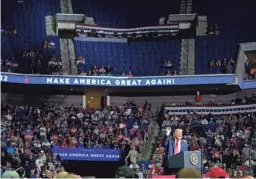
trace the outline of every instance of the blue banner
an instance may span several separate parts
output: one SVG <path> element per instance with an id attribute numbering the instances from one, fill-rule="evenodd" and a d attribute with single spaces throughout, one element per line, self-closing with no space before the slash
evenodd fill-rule
<path id="1" fill-rule="evenodd" d="M 243 81 L 242 83 L 242 87 L 240 88 L 245 89 L 256 89 L 256 80 L 250 80 L 246 81 Z"/>
<path id="2" fill-rule="evenodd" d="M 47 84 L 52 85 L 68 85 L 89 86 L 93 86 L 116 87 L 122 87 L 145 86 L 162 86 L 185 85 L 192 85 L 215 84 L 233 84 L 233 75 L 202 75 L 180 76 L 166 76 L 144 77 L 134 77 L 130 78 L 126 77 L 117 77 L 95 76 L 54 76 L 46 75 L 48 76 L 40 75 L 29 75 L 19 74 L 5 73 L 1 73 L 0 78 L 1 82 L 15 83 L 24 84 L 39 84 L 43 85 Z"/>
<path id="3" fill-rule="evenodd" d="M 122 152 L 121 150 L 107 149 L 98 149 L 80 148 L 67 148 L 53 147 L 52 150 L 53 153 L 57 155 L 59 155 L 62 160 L 74 160 L 93 161 L 118 161 L 120 160 L 122 156 Z"/>

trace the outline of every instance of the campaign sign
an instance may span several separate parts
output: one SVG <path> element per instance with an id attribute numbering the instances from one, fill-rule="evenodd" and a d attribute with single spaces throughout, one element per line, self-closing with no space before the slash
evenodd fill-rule
<path id="1" fill-rule="evenodd" d="M 10 83 L 26 84 L 55 85 L 61 85 L 84 86 L 93 86 L 116 87 L 138 87 L 145 86 L 143 87 L 152 86 L 163 86 L 186 85 L 193 85 L 214 84 L 233 84 L 233 74 L 217 75 L 201 75 L 179 76 L 162 76 L 140 77 L 126 77 L 104 76 L 72 76 L 66 75 L 64 76 L 45 75 L 32 75 L 8 73 L 1 73 L 0 80 L 1 82 Z"/>
<path id="2" fill-rule="evenodd" d="M 81 148 L 69 148 L 53 147 L 52 150 L 53 154 L 57 155 L 63 160 L 73 160 L 92 161 L 118 161 L 120 160 L 122 156 L 122 152 L 121 150 L 109 149 L 99 149 Z"/>

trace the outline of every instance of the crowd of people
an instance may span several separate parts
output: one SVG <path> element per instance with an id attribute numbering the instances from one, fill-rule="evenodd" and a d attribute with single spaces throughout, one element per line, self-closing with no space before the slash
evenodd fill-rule
<path id="1" fill-rule="evenodd" d="M 231 176 L 238 178 L 248 174 L 256 174 L 256 134 L 254 128 L 256 124 L 256 113 L 251 113 L 247 112 L 232 114 L 225 114 L 217 116 L 213 116 L 212 114 L 202 115 L 195 111 L 191 111 L 184 115 L 179 116 L 175 115 L 170 115 L 166 109 L 163 114 L 164 119 L 161 123 L 162 127 L 162 132 L 159 136 L 156 149 L 153 156 L 151 164 L 149 166 L 149 171 L 148 176 L 153 175 L 162 175 L 162 168 L 165 164 L 166 156 L 166 152 L 163 145 L 166 135 L 166 131 L 168 128 L 172 129 L 179 128 L 183 130 L 183 138 L 188 141 L 190 151 L 197 151 L 199 150 L 203 152 L 203 169 L 205 174 L 217 166 L 223 168 Z M 234 100 L 232 100 L 231 104 L 241 105 L 242 104 L 251 103 L 255 104 L 256 98 L 255 94 L 245 99 L 238 97 Z M 197 128 L 201 125 L 201 129 Z"/>
<path id="2" fill-rule="evenodd" d="M 77 57 L 75 62 L 77 67 L 78 73 L 79 75 L 90 76 L 125 76 L 132 77 L 133 75 L 131 71 L 130 71 L 127 73 L 123 72 L 122 74 L 117 74 L 113 71 L 117 70 L 115 69 L 110 65 L 104 66 L 105 65 L 99 66 L 95 65 L 88 71 L 86 71 L 86 65 L 85 60 L 82 56 L 78 56 L 80 57 Z"/>
<path id="3" fill-rule="evenodd" d="M 9 170 L 11 168 L 16 169 L 23 166 L 25 173 L 25 177 L 44 177 L 48 171 L 56 171 L 57 173 L 63 171 L 62 163 L 59 156 L 52 154 L 51 147 L 55 146 L 73 148 L 81 147 L 88 148 L 97 148 L 122 149 L 128 166 L 134 170 L 135 174 L 142 178 L 150 178 L 155 175 L 163 175 L 166 157 L 166 151 L 163 145 L 165 138 L 167 129 L 172 129 L 179 128 L 183 130 L 183 138 L 186 139 L 189 145 L 189 150 L 194 151 L 199 150 L 203 152 L 203 167 L 204 173 L 210 172 L 217 166 L 223 168 L 230 176 L 239 177 L 256 172 L 256 134 L 253 127 L 256 125 L 256 113 L 250 113 L 246 112 L 233 114 L 224 114 L 217 116 L 200 114 L 195 111 L 190 111 L 185 115 L 180 116 L 176 115 L 170 115 L 166 109 L 159 113 L 163 118 L 161 125 L 162 130 L 157 140 L 155 152 L 149 165 L 141 164 L 140 169 L 136 163 L 136 159 L 141 149 L 141 145 L 143 141 L 147 140 L 151 132 L 147 128 L 151 118 L 153 115 L 151 111 L 151 104 L 145 102 L 144 105 L 136 106 L 135 102 L 131 101 L 119 106 L 113 105 L 100 109 L 86 109 L 72 105 L 68 106 L 63 106 L 56 104 L 44 104 L 36 107 L 28 106 L 14 106 L 2 103 L 1 108 L 2 119 L 1 122 L 1 146 L 2 172 Z M 238 104 L 255 103 L 256 99 L 255 94 L 250 97 L 246 97 L 246 100 L 239 97 L 231 101 L 231 104 Z M 199 124 L 202 129 L 197 129 Z"/>
<path id="4" fill-rule="evenodd" d="M 218 72 L 226 74 L 230 74 L 234 73 L 234 71 L 236 64 L 234 59 L 233 58 L 227 59 L 226 58 L 222 60 L 218 60 L 212 59 L 210 62 L 209 66 L 214 69 L 217 68 L 221 70 Z"/>
<path id="5" fill-rule="evenodd" d="M 12 26 L 7 26 L 2 30 L 4 31 L 4 35 L 9 36 L 16 36 L 17 35 L 17 31 L 16 27 Z"/>
<path id="6" fill-rule="evenodd" d="M 220 33 L 220 29 L 218 25 L 216 24 L 214 25 L 210 25 L 207 29 L 206 34 L 211 35 L 219 35 Z"/>
<path id="7" fill-rule="evenodd" d="M 1 156 L 2 161 L 1 165 L 5 169 L 13 168 L 16 169 L 22 166 L 25 170 L 25 177 L 31 177 L 37 175 L 44 176 L 47 170 L 54 171 L 63 170 L 59 156 L 53 155 L 50 149 L 54 146 L 73 148 L 81 147 L 88 148 L 99 148 L 122 149 L 126 157 L 133 146 L 139 152 L 141 143 L 146 140 L 150 134 L 147 127 L 152 116 L 151 109 L 151 105 L 148 103 L 138 106 L 132 101 L 119 106 L 112 105 L 103 109 L 86 109 L 72 105 L 68 106 L 63 106 L 55 104 L 44 104 L 36 107 L 28 106 L 14 106 L 2 103 L 1 108 L 2 119 L 1 122 L 1 147 L 2 151 Z"/>
<path id="8" fill-rule="evenodd" d="M 58 75 L 62 74 L 62 66 L 61 61 L 57 60 L 54 54 L 55 52 L 55 44 L 52 40 L 48 42 L 46 41 L 42 44 L 42 48 L 39 50 L 35 50 L 23 51 L 21 55 L 20 54 L 16 56 L 16 57 L 11 54 L 10 54 L 6 57 L 1 58 L 1 71 L 6 72 L 18 73 L 31 74 L 47 74 Z"/>
<path id="9" fill-rule="evenodd" d="M 86 71 L 86 65 L 85 60 L 82 56 L 78 56 L 75 61 L 79 75 L 90 76 L 122 76 L 133 77 L 133 75 L 131 71 L 130 71 L 126 73 L 124 72 L 120 74 L 116 74 L 115 71 L 118 70 L 114 68 L 110 65 L 104 66 L 105 65 L 99 66 L 95 65 L 88 71 Z M 163 65 L 164 73 L 160 75 L 165 76 L 171 76 L 180 75 L 178 74 L 180 73 L 173 69 L 173 67 L 170 61 L 165 61 L 165 64 Z"/>
<path id="10" fill-rule="evenodd" d="M 174 68 L 170 60 L 167 61 L 167 59 L 164 63 L 163 67 L 164 69 L 164 74 L 161 75 L 166 76 L 174 76 L 179 75 L 179 72 L 176 70 Z"/>

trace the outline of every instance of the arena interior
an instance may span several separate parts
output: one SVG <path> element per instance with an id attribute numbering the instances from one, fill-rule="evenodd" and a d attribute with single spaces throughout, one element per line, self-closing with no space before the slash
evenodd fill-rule
<path id="1" fill-rule="evenodd" d="M 235 1 L 230 0 L 80 0 L 2 0 L 1 8 L 1 178 L 113 178 L 117 177 L 134 178 L 247 178 L 256 177 L 256 19 L 256 0 Z"/>

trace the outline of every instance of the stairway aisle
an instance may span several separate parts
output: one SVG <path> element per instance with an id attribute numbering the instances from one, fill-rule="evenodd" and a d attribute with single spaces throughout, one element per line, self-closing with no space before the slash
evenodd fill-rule
<path id="1" fill-rule="evenodd" d="M 195 39 L 182 39 L 181 42 L 181 46 L 180 65 L 180 74 L 183 75 L 194 75 L 195 73 Z M 182 0 L 181 2 L 180 9 L 180 13 L 183 14 L 187 14 L 192 12 L 192 0 Z"/>
<path id="2" fill-rule="evenodd" d="M 75 54 L 75 50 L 74 43 L 72 38 L 61 38 L 60 41 L 61 52 L 61 56 L 63 63 L 63 73 L 66 74 L 77 75 L 77 68 L 75 62 L 75 58 L 76 58 Z M 60 0 L 61 12 L 61 13 L 72 14 L 73 14 L 72 0 Z"/>
<path id="3" fill-rule="evenodd" d="M 72 39 L 68 39 L 67 42 L 69 56 L 70 62 L 71 71 L 71 75 L 76 75 L 78 74 L 77 69 L 75 62 L 76 55 L 75 54 L 75 50 L 74 43 Z"/>
<path id="4" fill-rule="evenodd" d="M 154 144 L 157 142 L 156 139 L 159 133 L 160 128 L 155 119 L 156 118 L 152 119 L 148 127 L 153 132 L 151 132 L 149 140 L 145 141 L 141 144 L 142 148 L 142 150 L 139 154 L 138 159 L 138 161 L 150 161 L 152 158 L 152 156 L 155 151 Z"/>

